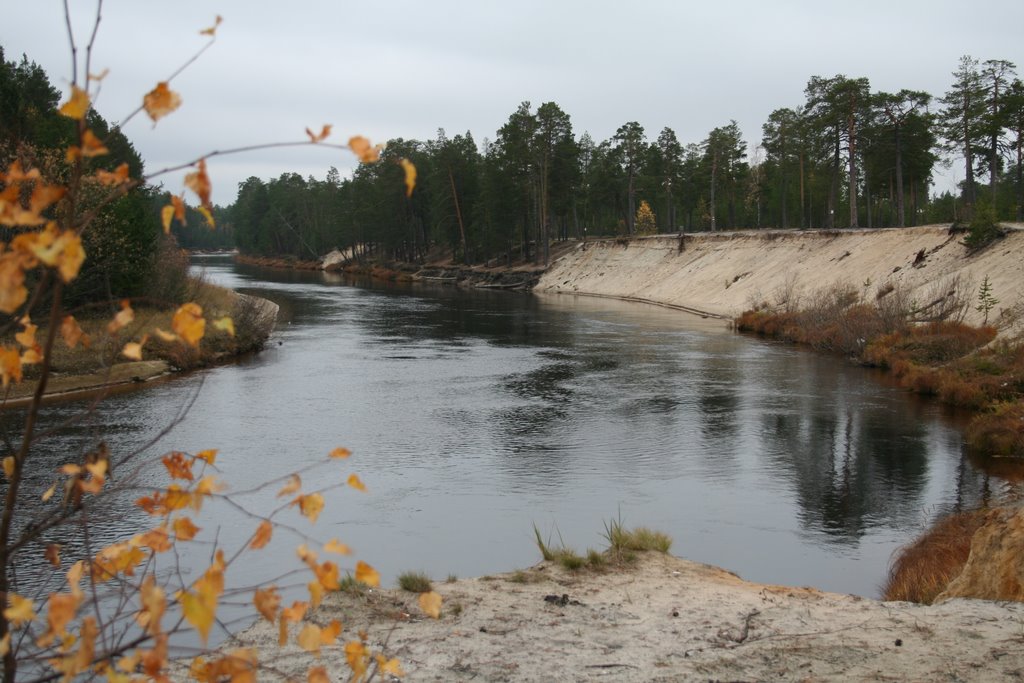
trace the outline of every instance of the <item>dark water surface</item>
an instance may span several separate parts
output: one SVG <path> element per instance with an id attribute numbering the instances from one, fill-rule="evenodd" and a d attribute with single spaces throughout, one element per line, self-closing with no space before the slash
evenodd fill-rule
<path id="1" fill-rule="evenodd" d="M 620 515 L 627 526 L 645 525 L 671 534 L 674 554 L 728 568 L 751 580 L 877 596 L 891 554 L 936 514 L 998 494 L 1006 484 L 975 468 L 963 454 L 961 429 L 938 406 L 919 400 L 840 360 L 732 334 L 723 324 L 651 306 L 598 299 L 420 287 L 345 284 L 338 276 L 282 273 L 233 265 L 222 257 L 197 260 L 210 280 L 272 299 L 282 306 L 279 325 L 264 353 L 105 402 L 90 420 L 47 441 L 57 466 L 78 440 L 105 436 L 117 454 L 143 446 L 193 399 L 181 423 L 148 454 L 218 448 L 221 477 L 239 492 L 322 459 L 336 445 L 351 448 L 354 458 L 303 475 L 308 487 L 338 483 L 355 470 L 370 492 L 334 491 L 314 528 L 291 510 L 281 518 L 321 540 L 338 537 L 381 572 L 388 584 L 403 570 L 423 570 L 436 579 L 512 570 L 538 561 L 532 526 L 578 549 L 601 548 L 603 523 Z M 232 569 L 232 583 L 261 581 L 294 567 L 296 538 L 279 534 L 269 550 Z M 225 506 L 211 506 L 198 522 L 231 548 L 243 543 L 257 523 Z M 141 517 L 127 505 L 97 527 L 100 539 L 138 531 Z M 279 485 L 240 497 L 242 503 L 264 515 L 282 503 L 273 496 Z M 181 559 L 183 567 L 206 567 L 210 547 L 194 543 Z M 47 408 L 49 425 L 81 410 L 81 403 Z M 53 476 L 41 466 L 36 486 L 48 485 Z M 162 482 L 158 472 L 143 474 L 141 484 Z"/>

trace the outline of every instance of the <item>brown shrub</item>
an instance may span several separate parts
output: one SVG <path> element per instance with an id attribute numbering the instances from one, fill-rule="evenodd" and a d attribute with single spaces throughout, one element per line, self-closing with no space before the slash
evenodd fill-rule
<path id="1" fill-rule="evenodd" d="M 976 409 L 981 408 L 988 403 L 989 398 L 982 385 L 951 371 L 944 371 L 940 373 L 937 394 L 943 402 L 951 405 Z"/>
<path id="2" fill-rule="evenodd" d="M 987 509 L 953 514 L 939 519 L 921 536 L 909 545 L 899 550 L 891 566 L 883 594 L 884 600 L 898 600 L 930 604 L 963 569 L 969 557 L 972 537 L 988 518 Z"/>
<path id="3" fill-rule="evenodd" d="M 967 443 L 970 448 L 988 455 L 1015 456 L 1024 456 L 1024 405 L 1020 401 L 996 403 L 990 410 L 975 417 L 968 426 L 966 434 Z"/>

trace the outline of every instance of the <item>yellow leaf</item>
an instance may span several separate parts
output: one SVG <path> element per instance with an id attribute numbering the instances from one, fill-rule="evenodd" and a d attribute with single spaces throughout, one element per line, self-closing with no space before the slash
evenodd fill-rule
<path id="1" fill-rule="evenodd" d="M 0 657 L 6 656 L 10 649 L 10 645 L 11 633 L 8 631 L 3 637 L 0 641 Z M 327 683 L 326 676 L 323 680 L 323 683 Z M 310 677 L 310 683 L 314 680 Z"/>
<path id="2" fill-rule="evenodd" d="M 3 470 L 8 479 L 13 477 L 15 469 L 15 458 L 12 456 L 6 456 L 3 460 Z"/>
<path id="3" fill-rule="evenodd" d="M 351 474 L 347 480 L 348 485 L 353 488 L 362 492 L 366 492 L 366 488 L 357 475 Z"/>
<path id="4" fill-rule="evenodd" d="M 27 299 L 28 291 L 24 285 L 25 273 L 22 263 L 22 257 L 18 254 L 11 252 L 0 254 L 0 311 L 10 314 L 19 308 Z"/>
<path id="5" fill-rule="evenodd" d="M 2 375 L 2 386 L 6 388 L 12 380 L 16 383 L 22 382 L 22 366 L 20 352 L 15 348 L 0 347 L 0 375 Z"/>
<path id="6" fill-rule="evenodd" d="M 184 617 L 199 633 L 205 644 L 215 616 L 216 606 L 216 600 L 211 601 L 200 595 L 188 592 L 180 593 L 179 599 Z"/>
<path id="7" fill-rule="evenodd" d="M 326 552 L 344 555 L 348 555 L 352 552 L 350 547 L 336 539 L 332 539 L 322 548 Z"/>
<path id="8" fill-rule="evenodd" d="M 188 541 L 193 539 L 200 529 L 187 517 L 181 517 L 174 521 L 173 526 L 177 540 L 182 541 Z"/>
<path id="9" fill-rule="evenodd" d="M 33 600 L 18 595 L 12 592 L 8 592 L 7 597 L 8 607 L 3 610 L 3 616 L 15 626 L 32 621 L 36 618 L 33 606 Z"/>
<path id="10" fill-rule="evenodd" d="M 71 95 L 68 101 L 60 107 L 59 112 L 63 116 L 77 120 L 83 119 L 88 111 L 90 103 L 89 97 L 86 91 L 73 85 Z"/>
<path id="11" fill-rule="evenodd" d="M 35 334 L 37 330 L 37 326 L 32 324 L 27 316 L 18 321 L 24 327 L 22 331 L 15 334 L 15 340 L 25 348 L 32 348 L 36 346 Z"/>
<path id="12" fill-rule="evenodd" d="M 160 328 L 154 328 L 154 332 L 158 337 L 164 341 L 169 343 L 179 341 L 179 337 L 172 333 L 166 331 Z"/>
<path id="13" fill-rule="evenodd" d="M 109 73 L 109 69 L 105 67 L 102 71 L 97 74 L 91 73 L 88 74 L 88 78 L 93 81 L 102 82 Z"/>
<path id="14" fill-rule="evenodd" d="M 276 620 L 280 604 L 280 597 L 275 586 L 271 586 L 266 589 L 261 589 L 257 588 L 254 593 L 253 601 L 256 608 L 263 617 L 272 623 Z"/>
<path id="15" fill-rule="evenodd" d="M 186 225 L 186 205 L 184 201 L 184 191 L 181 196 L 173 195 L 170 196 L 171 204 L 174 210 L 174 216 L 182 225 Z"/>
<path id="16" fill-rule="evenodd" d="M 120 164 L 113 172 L 98 170 L 96 174 L 96 180 L 105 185 L 118 185 L 127 181 L 129 177 L 129 165 L 125 162 Z"/>
<path id="17" fill-rule="evenodd" d="M 189 459 L 183 453 L 174 451 L 164 456 L 161 460 L 172 479 L 180 479 L 188 481 L 194 481 L 194 476 L 192 469 L 195 459 Z"/>
<path id="18" fill-rule="evenodd" d="M 214 37 L 217 29 L 223 20 L 220 15 L 216 15 L 214 25 L 210 27 L 204 29 L 200 31 L 200 35 L 205 35 L 209 36 Z"/>
<path id="19" fill-rule="evenodd" d="M 442 597 L 435 592 L 431 591 L 420 595 L 418 601 L 420 607 L 423 612 L 434 619 L 440 618 L 440 611 L 442 603 Z"/>
<path id="20" fill-rule="evenodd" d="M 368 585 L 372 587 L 378 587 L 380 584 L 380 576 L 378 572 L 369 565 L 362 561 L 358 561 L 356 565 L 355 579 L 360 582 Z"/>
<path id="21" fill-rule="evenodd" d="M 288 628 L 288 623 L 282 614 L 281 618 L 279 622 L 279 632 L 278 645 L 282 647 L 287 644 Z"/>
<path id="22" fill-rule="evenodd" d="M 164 590 L 156 584 L 153 574 L 146 576 L 139 590 L 140 601 L 142 608 L 136 618 L 139 624 L 145 628 L 150 635 L 156 635 L 161 632 L 160 621 L 166 609 L 166 599 Z"/>
<path id="23" fill-rule="evenodd" d="M 317 143 L 327 138 L 330 134 L 332 127 L 330 124 L 325 124 L 322 128 L 321 132 L 315 135 L 308 127 L 305 129 L 306 133 L 310 138 L 312 143 Z"/>
<path id="24" fill-rule="evenodd" d="M 125 344 L 120 354 L 131 360 L 138 361 L 142 361 L 142 343 L 138 342 L 130 342 Z"/>
<path id="25" fill-rule="evenodd" d="M 282 497 L 298 491 L 301 487 L 301 480 L 298 474 L 292 474 L 287 482 L 277 494 L 277 497 Z"/>
<path id="26" fill-rule="evenodd" d="M 232 317 L 226 316 L 213 321 L 213 326 L 217 329 L 226 332 L 229 336 L 234 337 L 235 335 L 235 329 Z"/>
<path id="27" fill-rule="evenodd" d="M 199 198 L 202 206 L 208 208 L 212 208 L 211 199 L 212 185 L 206 169 L 206 164 L 205 159 L 200 159 L 197 165 L 197 171 L 186 174 L 184 182 L 186 187 L 192 190 Z M 212 217 L 208 220 L 212 221 Z"/>
<path id="28" fill-rule="evenodd" d="M 205 321 L 203 317 L 201 307 L 193 302 L 188 302 L 179 307 L 172 319 L 172 330 L 187 343 L 194 347 L 198 346 L 205 333 Z"/>
<path id="29" fill-rule="evenodd" d="M 69 315 L 62 319 L 60 331 L 62 337 L 66 345 L 73 350 L 80 341 L 86 349 L 90 344 L 90 339 L 83 331 L 74 317 Z"/>
<path id="30" fill-rule="evenodd" d="M 144 96 L 143 107 L 155 124 L 161 118 L 171 113 L 181 105 L 181 98 L 179 94 L 170 90 L 167 82 L 159 82 L 155 88 Z"/>
<path id="31" fill-rule="evenodd" d="M 281 614 L 281 620 L 288 622 L 297 622 L 301 620 L 305 614 L 309 606 L 307 602 L 294 601 L 291 607 L 282 609 Z"/>
<path id="32" fill-rule="evenodd" d="M 324 500 L 322 495 L 318 493 L 311 494 L 300 496 L 295 501 L 299 505 L 301 514 L 305 516 L 315 523 L 324 506 Z"/>
<path id="33" fill-rule="evenodd" d="M 409 160 L 403 157 L 399 162 L 403 168 L 405 175 L 406 192 L 407 197 L 411 197 L 416 185 L 417 177 L 417 170 L 414 164 Z"/>
<path id="34" fill-rule="evenodd" d="M 215 463 L 216 457 L 218 453 L 218 449 L 208 449 L 201 451 L 195 455 L 195 458 L 201 460 L 205 461 L 207 464 L 212 465 Z"/>
<path id="35" fill-rule="evenodd" d="M 399 678 L 404 677 L 405 673 L 401 668 L 399 660 L 396 657 L 386 661 L 383 655 L 377 654 L 376 659 L 380 673 L 388 674 Z"/>
<path id="36" fill-rule="evenodd" d="M 208 639 L 209 630 L 215 617 L 218 599 L 223 590 L 224 583 L 223 572 L 225 565 L 222 551 L 218 550 L 214 562 L 194 585 L 195 592 L 183 592 L 178 595 L 184 617 L 197 629 L 204 643 Z"/>
<path id="37" fill-rule="evenodd" d="M 345 644 L 345 650 L 346 658 L 353 675 L 357 681 L 362 679 L 368 667 L 369 660 L 369 656 L 364 645 L 358 641 L 351 641 Z"/>
<path id="38" fill-rule="evenodd" d="M 55 483 L 48 489 L 42 494 L 41 499 L 44 502 L 48 501 L 55 493 L 57 484 Z"/>
<path id="39" fill-rule="evenodd" d="M 311 667 L 307 673 L 307 683 L 331 683 L 325 668 L 321 666 L 316 667 Z M 7 637 L 9 640 L 9 633 Z"/>
<path id="40" fill-rule="evenodd" d="M 266 546 L 269 541 L 271 540 L 273 528 L 272 524 L 268 520 L 263 520 L 257 529 L 250 544 L 250 548 L 255 549 L 260 549 Z"/>
<path id="41" fill-rule="evenodd" d="M 82 596 L 83 593 L 79 585 L 83 576 L 85 568 L 85 561 L 79 560 L 69 568 L 66 574 L 66 578 L 73 595 Z"/>
<path id="42" fill-rule="evenodd" d="M 30 255 L 48 266 L 57 268 L 65 282 L 70 282 L 77 274 L 85 255 L 81 245 L 81 239 L 75 231 L 67 230 L 60 232 L 55 223 L 50 222 L 44 230 L 36 232 L 19 234 L 11 243 L 13 249 Z"/>
<path id="43" fill-rule="evenodd" d="M 343 630 L 341 622 L 333 619 L 329 625 L 321 629 L 321 643 L 324 645 L 330 645 L 334 643 Z"/>
<path id="44" fill-rule="evenodd" d="M 134 312 L 128 299 L 124 299 L 121 303 L 121 309 L 114 317 L 112 321 L 108 324 L 107 329 L 110 334 L 115 334 L 120 330 L 134 321 Z"/>
<path id="45" fill-rule="evenodd" d="M 77 275 L 81 266 L 85 259 L 85 253 L 82 247 L 81 238 L 72 231 L 66 231 L 62 237 L 63 247 L 58 258 L 57 266 L 62 279 L 66 283 L 72 281 Z"/>
<path id="46" fill-rule="evenodd" d="M 46 546 L 44 553 L 44 557 L 53 567 L 58 568 L 60 567 L 60 553 L 61 545 L 53 543 L 51 543 Z"/>
<path id="47" fill-rule="evenodd" d="M 47 631 L 38 639 L 37 644 L 45 648 L 56 639 L 65 635 L 67 625 L 73 620 L 84 596 L 77 584 L 71 584 L 75 592 L 71 593 L 51 593 L 48 598 Z"/>
<path id="48" fill-rule="evenodd" d="M 310 594 L 310 598 L 311 608 L 316 609 L 320 604 L 325 590 L 318 580 L 307 583 L 307 587 Z"/>
<path id="49" fill-rule="evenodd" d="M 212 228 L 216 228 L 216 223 L 214 218 L 210 210 L 206 206 L 200 205 L 196 210 L 205 218 L 208 227 Z"/>
<path id="50" fill-rule="evenodd" d="M 173 546 L 166 526 L 160 526 L 144 533 L 136 535 L 129 541 L 130 545 L 137 547 L 148 547 L 156 553 L 160 553 L 165 552 Z"/>
<path id="51" fill-rule="evenodd" d="M 86 129 L 82 136 L 82 140 L 81 155 L 88 158 L 100 156 L 108 154 L 109 150 L 105 147 L 101 140 L 99 140 L 91 130 Z"/>
<path id="52" fill-rule="evenodd" d="M 166 205 L 161 210 L 161 218 L 163 229 L 165 234 L 169 234 L 170 230 L 171 222 L 174 216 L 174 209 L 173 205 Z"/>
<path id="53" fill-rule="evenodd" d="M 330 452 L 329 457 L 333 459 L 343 459 L 347 458 L 351 456 L 351 452 L 348 448 L 339 447 L 334 449 Z"/>
<path id="54" fill-rule="evenodd" d="M 296 640 L 298 645 L 308 652 L 314 652 L 319 656 L 320 652 L 321 642 L 320 637 L 321 633 L 321 629 L 317 626 L 313 624 L 306 624 L 300 632 Z"/>
<path id="55" fill-rule="evenodd" d="M 327 590 L 333 591 L 340 589 L 340 570 L 335 562 L 326 561 L 319 565 L 314 565 L 313 568 L 317 576 L 320 585 Z"/>
<path id="56" fill-rule="evenodd" d="M 191 507 L 198 512 L 201 507 L 204 498 L 225 488 L 216 481 L 214 477 L 210 476 L 206 476 L 200 480 L 195 489 L 190 502 Z"/>
<path id="57" fill-rule="evenodd" d="M 348 146 L 361 162 L 366 163 L 373 163 L 379 160 L 381 150 L 383 149 L 383 145 L 372 146 L 368 139 L 362 136 L 352 136 L 348 142 Z"/>

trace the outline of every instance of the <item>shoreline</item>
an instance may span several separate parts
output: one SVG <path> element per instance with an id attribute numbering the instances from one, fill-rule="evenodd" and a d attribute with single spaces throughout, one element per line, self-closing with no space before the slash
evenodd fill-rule
<path id="1" fill-rule="evenodd" d="M 251 306 L 256 310 L 259 345 L 242 348 L 235 352 L 222 352 L 200 357 L 187 367 L 175 368 L 168 360 L 158 359 L 118 362 L 96 372 L 76 374 L 51 374 L 42 401 L 43 405 L 90 398 L 102 398 L 109 395 L 128 392 L 147 387 L 170 379 L 177 375 L 229 362 L 255 352 L 270 336 L 276 323 L 279 307 L 275 302 L 255 296 L 227 290 L 239 301 Z M 16 384 L 11 384 L 0 397 L 0 407 L 12 409 L 23 408 L 31 403 L 37 387 L 38 378 L 30 378 Z"/>
<path id="2" fill-rule="evenodd" d="M 339 618 L 345 627 L 338 644 L 324 647 L 321 659 L 293 644 L 278 647 L 278 627 L 263 620 L 227 641 L 221 648 L 252 647 L 259 652 L 262 680 L 303 680 L 310 665 L 345 671 L 343 643 L 364 631 L 368 648 L 399 659 L 409 681 L 546 681 L 811 680 L 965 680 L 1015 678 L 1024 667 L 1021 630 L 1024 619 L 1024 605 L 958 598 L 935 606 L 879 601 L 803 588 L 750 583 L 725 570 L 654 552 L 644 552 L 631 565 L 573 572 L 547 561 L 525 570 L 435 584 L 433 589 L 444 598 L 439 620 L 426 617 L 418 607 L 416 594 L 393 589 L 336 592 L 328 595 L 309 620 L 322 625 Z"/>

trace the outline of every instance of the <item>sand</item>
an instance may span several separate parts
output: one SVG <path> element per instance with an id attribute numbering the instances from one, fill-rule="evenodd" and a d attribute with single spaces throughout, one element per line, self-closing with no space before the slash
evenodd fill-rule
<path id="1" fill-rule="evenodd" d="M 994 295 L 999 301 L 989 316 L 995 320 L 1003 309 L 1009 311 L 1022 302 L 1024 275 L 1024 231 L 1010 229 L 1006 237 L 973 254 L 962 245 L 963 233 L 951 234 L 947 226 L 928 226 L 915 228 L 895 229 L 815 231 L 752 231 L 685 235 L 682 252 L 677 236 L 657 236 L 629 241 L 605 240 L 581 244 L 577 249 L 554 263 L 541 279 L 535 291 L 604 296 L 667 305 L 703 314 L 731 318 L 760 303 L 776 305 L 786 298 L 805 299 L 836 284 L 853 285 L 867 300 L 874 300 L 881 288 L 898 287 L 906 291 L 908 299 L 924 306 L 957 277 L 967 284 L 972 305 L 982 280 L 987 276 Z M 980 323 L 983 315 L 971 306 L 966 321 Z"/>
<path id="2" fill-rule="evenodd" d="M 345 626 L 342 640 L 365 628 L 370 646 L 400 660 L 408 681 L 758 681 L 941 681 L 1017 680 L 1024 677 L 1024 604 L 958 599 L 934 606 L 878 601 L 814 590 L 749 583 L 724 570 L 652 552 L 623 568 L 571 572 L 547 562 L 524 571 L 434 585 L 445 600 L 440 620 L 422 615 L 415 595 L 398 590 L 373 590 L 363 594 L 337 593 L 329 596 L 311 620 L 322 625 L 339 618 Z M 324 648 L 319 659 L 293 645 L 277 648 L 277 628 L 263 621 L 224 646 L 258 647 L 263 680 L 304 680 L 308 666 L 325 665 L 334 680 L 346 680 L 347 669 L 341 644 Z"/>

